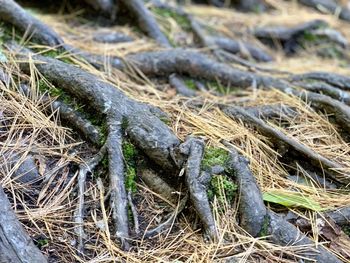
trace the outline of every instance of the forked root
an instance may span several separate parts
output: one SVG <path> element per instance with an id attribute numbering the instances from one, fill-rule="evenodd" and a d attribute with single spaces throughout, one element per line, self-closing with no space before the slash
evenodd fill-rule
<path id="1" fill-rule="evenodd" d="M 198 138 L 189 137 L 184 143 L 179 146 L 180 150 L 183 154 L 188 155 L 186 166 L 186 185 L 188 188 L 191 200 L 201 220 L 204 225 L 204 229 L 209 236 L 211 240 L 217 240 L 217 232 L 214 219 L 211 210 L 207 194 L 207 180 L 202 180 L 205 179 L 201 177 L 201 163 L 204 151 L 204 142 Z"/>
<path id="2" fill-rule="evenodd" d="M 102 159 L 106 153 L 106 146 L 103 146 L 97 154 L 85 163 L 81 164 L 79 168 L 78 181 L 78 204 L 74 214 L 74 220 L 77 226 L 76 225 L 75 231 L 78 237 L 78 246 L 77 248 L 80 254 L 84 252 L 84 241 L 85 237 L 84 228 L 84 218 L 85 196 L 84 198 L 85 190 L 85 186 L 86 178 L 88 173 L 93 171 L 94 169 Z"/>
<path id="3" fill-rule="evenodd" d="M 240 197 L 240 217 L 243 218 L 243 226 L 245 226 L 247 231 L 253 234 L 258 233 L 259 236 L 265 236 L 274 243 L 277 244 L 286 246 L 292 244 L 298 246 L 305 246 L 305 248 L 302 252 L 298 252 L 300 257 L 305 257 L 311 260 L 316 260 L 316 262 L 325 263 L 333 262 L 335 263 L 342 262 L 335 257 L 335 256 L 320 245 L 314 248 L 314 242 L 305 235 L 299 231 L 296 227 L 280 217 L 270 210 L 265 208 L 261 193 L 252 174 L 245 158 L 239 155 L 232 145 L 225 143 L 230 152 L 230 161 L 229 161 L 232 171 L 236 176 L 239 183 L 241 196 Z M 258 221 L 251 220 L 251 218 L 254 218 Z M 257 225 L 253 224 L 257 222 L 259 223 Z"/>

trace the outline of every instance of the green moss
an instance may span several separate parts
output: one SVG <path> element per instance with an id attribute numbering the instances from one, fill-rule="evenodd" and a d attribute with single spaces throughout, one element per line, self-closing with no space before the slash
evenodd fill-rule
<path id="1" fill-rule="evenodd" d="M 224 205 L 226 201 L 227 202 L 231 204 L 234 199 L 236 192 L 238 188 L 237 186 L 231 179 L 224 175 L 213 175 L 211 179 L 208 189 L 208 192 L 207 192 L 209 200 L 213 200 L 215 195 L 219 204 L 220 205 Z"/>
<path id="2" fill-rule="evenodd" d="M 100 137 L 101 138 L 100 141 L 100 145 L 103 145 L 106 141 L 107 140 L 108 128 L 107 122 L 106 122 L 104 118 L 103 121 L 100 121 L 95 125 L 99 127 Z"/>
<path id="3" fill-rule="evenodd" d="M 204 156 L 202 162 L 202 168 L 205 169 L 206 169 L 212 166 L 217 165 L 225 166 L 226 163 L 229 157 L 229 155 L 227 151 L 221 148 L 207 147 L 205 150 Z"/>
<path id="4" fill-rule="evenodd" d="M 125 185 L 126 189 L 132 192 L 136 192 L 137 189 L 136 184 L 136 169 L 133 167 L 128 166 L 126 170 L 125 183 Z"/>
<path id="5" fill-rule="evenodd" d="M 166 117 L 160 117 L 159 119 L 164 123 L 167 125 L 170 125 L 171 124 L 171 120 Z"/>
<path id="6" fill-rule="evenodd" d="M 35 242 L 37 247 L 40 249 L 48 245 L 49 244 L 49 240 L 45 238 L 40 239 L 36 240 L 36 242 Z"/>
<path id="7" fill-rule="evenodd" d="M 171 10 L 164 8 L 155 8 L 157 7 L 151 9 L 156 14 L 162 17 L 167 18 L 173 18 L 182 29 L 186 31 L 191 31 L 191 27 L 190 22 L 186 17 L 187 16 L 180 15 L 177 13 Z"/>
<path id="8" fill-rule="evenodd" d="M 269 215 L 265 215 L 262 227 L 258 235 L 260 237 L 264 237 L 268 235 L 269 234 L 268 230 L 270 222 L 270 218 Z"/>
<path id="9" fill-rule="evenodd" d="M 342 228 L 343 232 L 350 237 L 350 225 L 344 225 Z"/>
<path id="10" fill-rule="evenodd" d="M 58 59 L 64 62 L 69 64 L 73 64 L 72 60 L 69 58 L 64 56 L 66 52 L 66 51 L 61 50 L 57 49 L 50 49 L 52 50 L 48 50 L 42 53 L 43 56 L 54 58 Z"/>
<path id="11" fill-rule="evenodd" d="M 188 88 L 193 90 L 197 90 L 196 85 L 194 80 L 190 79 L 185 79 L 184 82 Z"/>
<path id="12" fill-rule="evenodd" d="M 125 141 L 123 144 L 122 149 L 123 147 L 123 154 L 125 159 L 127 163 L 132 162 L 133 162 L 137 155 L 137 150 L 134 145 L 129 142 Z"/>
<path id="13" fill-rule="evenodd" d="M 136 164 L 138 152 L 134 145 L 127 141 L 124 141 L 122 146 L 123 154 L 125 161 L 126 165 L 125 180 L 125 186 L 128 191 L 134 192 L 137 190 L 136 183 Z"/>

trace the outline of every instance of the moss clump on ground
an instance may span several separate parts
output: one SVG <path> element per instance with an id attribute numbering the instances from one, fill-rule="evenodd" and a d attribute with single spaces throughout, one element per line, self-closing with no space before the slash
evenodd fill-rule
<path id="1" fill-rule="evenodd" d="M 221 148 L 207 147 L 204 154 L 202 161 L 202 169 L 206 169 L 212 166 L 216 165 L 225 166 L 225 165 L 229 158 L 229 155 L 227 151 Z"/>
<path id="2" fill-rule="evenodd" d="M 210 184 L 207 191 L 209 200 L 213 200 L 215 196 L 220 206 L 225 204 L 226 203 L 232 203 L 234 199 L 238 186 L 230 179 L 227 176 L 223 175 L 214 175 L 211 179 Z"/>
<path id="3" fill-rule="evenodd" d="M 134 145 L 127 141 L 124 141 L 122 146 L 123 154 L 125 161 L 126 165 L 125 180 L 125 186 L 127 190 L 132 192 L 136 192 L 137 188 L 136 187 L 136 164 L 138 152 Z"/>

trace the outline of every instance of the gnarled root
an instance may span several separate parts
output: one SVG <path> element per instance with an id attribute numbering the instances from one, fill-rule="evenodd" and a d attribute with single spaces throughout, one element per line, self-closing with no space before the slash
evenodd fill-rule
<path id="1" fill-rule="evenodd" d="M 241 194 L 240 199 L 240 217 L 245 219 L 242 223 L 248 232 L 265 236 L 271 236 L 267 238 L 276 244 L 285 245 L 304 245 L 311 246 L 315 243 L 303 234 L 294 226 L 271 211 L 265 208 L 263 201 L 262 196 L 245 158 L 239 155 L 233 147 L 226 143 L 226 145 L 230 151 L 230 167 L 238 180 Z M 334 255 L 321 246 L 320 245 L 316 248 L 307 249 L 300 253 L 300 256 L 310 259 L 325 263 L 332 262 L 341 262 Z M 251 220 L 251 218 L 254 218 L 258 221 Z"/>
<path id="2" fill-rule="evenodd" d="M 182 154 L 188 155 L 186 166 L 186 184 L 189 190 L 190 198 L 204 226 L 206 232 L 212 240 L 217 240 L 217 235 L 215 223 L 211 210 L 207 194 L 207 180 L 201 176 L 201 163 L 204 151 L 204 141 L 191 137 L 189 137 L 179 148 Z"/>

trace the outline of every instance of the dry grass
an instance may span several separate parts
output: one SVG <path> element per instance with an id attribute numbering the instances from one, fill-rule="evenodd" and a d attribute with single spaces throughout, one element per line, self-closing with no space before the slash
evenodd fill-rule
<path id="1" fill-rule="evenodd" d="M 114 240 L 109 208 L 105 205 L 106 190 L 103 181 L 89 180 L 86 192 L 88 208 L 85 221 L 85 229 L 88 236 L 86 258 L 81 258 L 75 249 L 76 240 L 72 216 L 76 203 L 76 172 L 69 165 L 79 163 L 88 150 L 72 137 L 70 130 L 61 126 L 57 112 L 47 116 L 43 112 L 51 106 L 41 104 L 39 94 L 28 98 L 16 92 L 17 87 L 0 85 L 1 115 L 0 143 L 2 157 L 14 152 L 21 154 L 15 167 L 8 167 L 5 156 L 1 161 L 1 183 L 10 194 L 18 215 L 32 237 L 49 241 L 42 250 L 58 262 L 110 262 L 123 259 L 128 262 L 217 262 L 224 261 L 235 255 L 242 262 L 290 262 L 281 255 L 296 255 L 306 247 L 281 247 L 270 243 L 263 239 L 250 237 L 236 222 L 237 202 L 221 207 L 215 199 L 212 204 L 220 237 L 218 244 L 205 242 L 190 210 L 183 213 L 174 221 L 173 228 L 161 235 L 151 239 L 134 240 L 135 250 L 129 253 L 121 251 L 118 243 Z M 132 80 L 128 75 L 106 66 L 105 71 L 99 71 L 71 55 L 67 54 L 77 65 L 111 83 L 133 98 L 159 107 L 171 116 L 171 127 L 181 140 L 190 134 L 205 138 L 208 145 L 223 147 L 219 142 L 223 139 L 233 143 L 239 152 L 249 159 L 251 168 L 263 192 L 274 191 L 281 193 L 296 192 L 320 204 L 322 208 L 328 209 L 350 205 L 348 190 L 330 190 L 315 182 L 306 185 L 289 180 L 285 165 L 279 161 L 279 155 L 269 140 L 244 123 L 230 119 L 216 107 L 216 103 L 247 105 L 283 104 L 297 108 L 298 117 L 288 120 L 288 125 L 278 120 L 272 120 L 270 124 L 324 156 L 341 164 L 344 168 L 338 172 L 350 174 L 350 145 L 344 141 L 335 127 L 329 122 L 328 117 L 312 110 L 309 105 L 296 98 L 274 90 L 266 91 L 247 90 L 241 93 L 239 98 L 235 92 L 220 98 L 206 92 L 196 99 L 204 104 L 199 108 L 191 106 L 192 99 L 177 96 L 167 84 L 160 84 L 143 76 L 135 77 L 136 68 L 129 73 L 135 76 Z M 306 8 L 302 8 L 293 1 L 268 0 L 278 9 L 271 14 L 250 15 L 208 7 L 188 6 L 188 10 L 223 34 L 232 37 L 243 34 L 243 39 L 251 40 L 247 33 L 257 25 L 285 24 L 290 25 L 318 18 L 324 19 L 350 39 L 346 24 L 329 15 L 323 15 Z M 114 55 L 123 56 L 130 53 L 157 49 L 156 45 L 128 27 L 114 27 L 102 30 L 121 31 L 135 37 L 137 41 L 126 44 L 97 44 L 91 39 L 96 27 L 82 23 L 78 24 L 74 15 L 40 15 L 40 19 L 49 24 L 64 37 L 66 42 L 90 52 L 107 56 Z M 271 63 L 269 67 L 295 73 L 305 72 L 319 68 L 325 71 L 349 74 L 349 69 L 341 66 L 339 61 L 301 55 L 287 59 L 279 51 L 276 62 Z M 140 181 L 135 197 L 139 214 L 144 220 L 145 227 L 159 223 L 172 208 L 164 202 Z M 42 169 L 42 175 L 47 177 L 46 183 L 40 192 L 34 192 L 35 186 L 22 185 L 11 179 L 16 168 L 34 148 L 38 164 Z M 295 208 L 289 209 L 309 220 L 314 227 L 310 236 L 318 241 L 315 219 L 316 212 Z M 38 94 L 38 81 L 41 77 L 33 66 L 31 76 L 20 76 L 29 81 L 34 94 Z M 163 27 L 173 34 L 179 34 L 179 29 L 173 21 L 158 17 Z M 302 177 L 306 172 L 301 168 L 294 172 Z M 341 257 L 339 247 L 329 248 Z M 347 240 L 343 238 L 342 249 L 346 251 Z M 16 77 L 16 67 L 7 70 Z M 52 168 L 58 166 L 58 170 L 52 173 Z"/>

